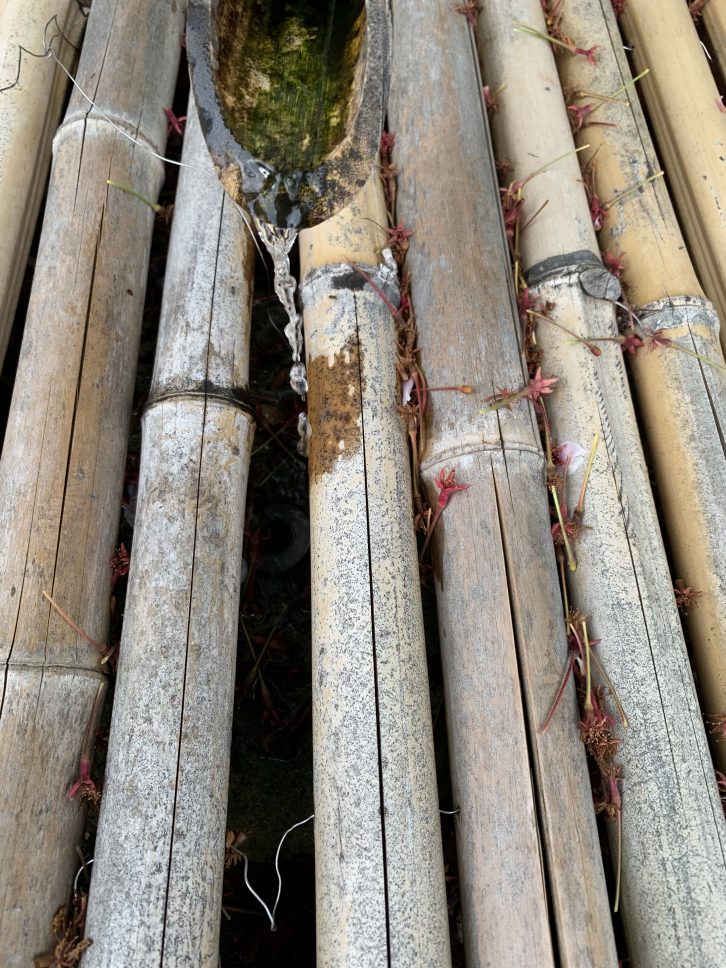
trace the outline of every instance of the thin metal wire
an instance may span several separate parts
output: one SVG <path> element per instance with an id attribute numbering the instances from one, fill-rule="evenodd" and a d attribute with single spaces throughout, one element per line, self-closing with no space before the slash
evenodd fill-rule
<path id="1" fill-rule="evenodd" d="M 56 37 L 60 36 L 69 43 L 58 24 L 56 14 L 46 24 L 44 30 L 44 53 L 35 53 L 19 44 L 18 71 L 14 82 L 0 89 L 0 94 L 15 87 L 19 82 L 23 52 L 33 57 L 41 59 L 51 57 L 66 75 L 72 84 L 97 113 L 121 135 L 135 145 L 149 152 L 153 157 L 162 162 L 196 171 L 217 182 L 217 174 L 184 162 L 169 158 L 157 152 L 146 142 L 133 137 L 111 118 L 86 92 L 61 61 L 51 46 Z M 240 205 L 234 200 L 235 207 L 242 219 L 252 239 L 258 253 L 264 264 L 265 257 L 248 218 Z M 47 36 L 48 27 L 55 21 L 57 33 L 48 41 Z"/>
<path id="2" fill-rule="evenodd" d="M 275 866 L 278 882 L 278 887 L 276 899 L 271 911 L 265 902 L 250 884 L 248 877 L 248 859 L 246 854 L 241 851 L 237 851 L 244 859 L 244 877 L 245 883 L 251 894 L 259 901 L 266 913 L 270 922 L 272 932 L 276 931 L 275 915 L 280 901 L 282 889 L 282 878 L 279 866 L 279 859 L 281 850 L 284 842 L 288 835 L 295 829 L 308 823 L 314 818 L 314 813 L 305 819 L 296 823 L 285 831 L 278 845 L 275 857 Z"/>
<path id="3" fill-rule="evenodd" d="M 94 858 L 91 858 L 83 863 L 76 874 L 74 879 L 73 886 L 73 890 L 74 896 L 77 892 L 77 886 L 81 873 L 84 873 L 88 867 L 94 863 Z"/>

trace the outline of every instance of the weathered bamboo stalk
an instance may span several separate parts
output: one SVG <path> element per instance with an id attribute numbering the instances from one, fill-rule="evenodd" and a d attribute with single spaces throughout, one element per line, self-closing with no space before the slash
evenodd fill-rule
<path id="1" fill-rule="evenodd" d="M 633 309 L 645 325 L 689 351 L 685 353 L 673 348 L 638 352 L 631 364 L 635 391 L 657 482 L 675 575 L 703 593 L 685 616 L 692 659 L 696 669 L 703 708 L 708 714 L 726 713 L 726 512 L 721 495 L 726 474 L 726 455 L 721 444 L 726 428 L 726 371 L 718 336 L 720 323 L 712 305 L 705 298 L 695 274 L 664 182 L 659 179 L 641 191 L 631 192 L 607 209 L 599 236 L 600 246 L 625 264 L 622 274 Z M 604 202 L 644 181 L 660 170 L 635 90 L 631 85 L 619 95 L 619 103 L 602 103 L 590 124 L 575 134 L 578 144 L 589 143 L 591 149 L 579 155 L 583 166 L 595 158 L 597 190 Z M 567 34 L 598 46 L 597 71 L 581 58 L 561 57 L 557 63 L 564 86 L 574 91 L 594 91 L 610 96 L 631 79 L 609 0 L 572 0 L 565 9 L 564 26 Z M 713 744 L 717 765 L 726 773 L 726 744 Z M 687 353 L 698 352 L 715 362 L 712 367 Z M 596 104 L 595 98 L 583 98 L 577 104 Z"/>
<path id="2" fill-rule="evenodd" d="M 469 965 L 613 965 L 617 962 L 584 751 L 578 739 L 573 686 L 567 692 L 563 711 L 544 736 L 538 732 L 557 688 L 567 649 L 546 495 L 543 455 L 530 409 L 480 416 L 484 396 L 500 386 L 520 386 L 524 379 L 513 306 L 512 287 L 475 52 L 466 20 L 450 6 L 433 1 L 394 0 L 395 52 L 388 121 L 396 134 L 395 160 L 398 171 L 398 219 L 415 232 L 407 257 L 423 367 L 430 385 L 472 384 L 477 394 L 430 393 L 422 470 L 434 508 L 437 474 L 452 467 L 469 489 L 454 496 L 436 526 L 433 541 L 454 797 L 461 811 L 457 824 L 460 886 L 466 954 Z M 550 914 L 556 927 L 556 941 L 550 937 Z M 577 831 L 578 849 L 573 851 L 572 832 Z"/>
<path id="3" fill-rule="evenodd" d="M 92 638 L 103 643 L 108 629 L 111 572 L 109 565 L 117 532 L 135 367 L 145 290 L 153 214 L 147 204 L 106 184 L 108 178 L 130 186 L 151 200 L 157 197 L 163 174 L 163 165 L 141 146 L 132 145 L 76 93 L 54 142 L 54 161 L 40 247 L 0 469 L 0 658 L 4 667 L 0 728 L 0 855 L 3 883 L 0 898 L 0 933 L 4 965 L 25 965 L 50 944 L 49 919 L 66 898 L 77 861 L 75 847 L 83 825 L 83 810 L 66 796 L 78 768 L 79 752 L 102 674 L 98 655 L 55 614 L 41 595 L 46 590 Z M 107 114 L 139 140 L 159 150 L 164 146 L 166 122 L 162 107 L 170 103 L 176 79 L 183 14 L 181 4 L 133 0 L 120 8 L 114 0 L 95 0 L 90 14 L 78 77 Z"/>
<path id="4" fill-rule="evenodd" d="M 628 41 L 634 48 L 633 57 L 637 72 L 651 68 L 641 87 L 662 161 L 667 172 L 678 214 L 706 295 L 715 305 L 721 319 L 726 318 L 726 165 L 723 160 L 726 153 L 726 124 L 717 88 L 686 4 L 680 0 L 640 0 L 627 6 L 620 21 Z"/>
<path id="5" fill-rule="evenodd" d="M 432 966 L 450 964 L 446 902 L 426 662 L 404 428 L 397 407 L 395 327 L 383 299 L 350 264 L 355 261 L 394 302 L 398 298 L 395 266 L 379 265 L 386 211 L 376 177 L 353 204 L 329 221 L 300 235 L 301 270 L 309 380 L 311 545 L 313 610 L 313 712 L 318 966 Z"/>
<path id="6" fill-rule="evenodd" d="M 707 0 L 702 12 L 703 21 L 711 47 L 722 75 L 726 77 L 726 0 Z"/>
<path id="7" fill-rule="evenodd" d="M 23 53 L 17 86 L 0 94 L 0 110 L 3 118 L 0 134 L 0 209 L 3 215 L 3 230 L 0 236 L 0 366 L 4 359 L 34 231 L 51 161 L 51 142 L 59 121 L 69 81 L 53 60 L 35 58 Z M 42 52 L 44 40 L 54 38 L 52 48 L 64 65 L 70 68 L 76 55 L 74 47 L 81 40 L 85 19 L 76 0 L 36 0 L 32 5 L 23 0 L 5 0 L 0 6 L 0 86 L 11 85 L 18 70 L 19 44 L 37 53 Z M 58 23 L 46 27 L 55 15 Z"/>
<path id="8" fill-rule="evenodd" d="M 248 382 L 250 305 L 254 249 L 240 216 L 218 182 L 200 130 L 194 106 L 190 102 L 182 161 L 194 168 L 181 171 L 169 252 L 154 374 L 144 417 L 137 513 L 104 788 L 87 919 L 87 935 L 94 941 L 84 960 L 89 967 L 126 964 L 217 966 L 245 497 L 254 419 L 238 402 Z"/>
<path id="9" fill-rule="evenodd" d="M 599 358 L 546 322 L 538 327 L 538 344 L 544 352 L 544 373 L 560 377 L 549 407 L 555 441 L 572 440 L 588 447 L 596 430 L 603 441 L 596 452 L 585 503 L 585 529 L 577 545 L 578 564 L 569 581 L 574 606 L 588 613 L 590 636 L 602 640 L 598 649 L 630 720 L 617 756 L 622 768 L 622 911 L 631 960 L 643 966 L 660 965 L 677 955 L 679 965 L 717 966 L 722 960 L 726 919 L 726 898 L 712 886 L 723 882 L 726 832 L 680 626 L 628 390 L 620 347 L 606 342 Z M 572 149 L 572 139 L 551 49 L 546 40 L 513 31 L 513 20 L 545 33 L 539 0 L 492 3 L 478 22 L 478 35 L 484 72 L 491 89 L 503 84 L 493 122 L 496 149 L 513 164 L 512 178 L 523 179 L 544 164 L 547 171 L 525 184 L 522 224 L 539 211 L 521 236 L 522 262 L 532 297 L 556 304 L 551 317 L 580 336 L 608 339 L 616 335 L 613 306 L 587 292 L 607 292 L 609 280 L 595 254 L 597 247 L 575 154 L 553 161 Z"/>

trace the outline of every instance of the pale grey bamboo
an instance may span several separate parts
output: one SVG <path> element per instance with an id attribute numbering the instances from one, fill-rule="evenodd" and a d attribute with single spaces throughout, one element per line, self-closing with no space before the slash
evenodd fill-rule
<path id="1" fill-rule="evenodd" d="M 87 966 L 130 964 L 217 966 L 245 497 L 254 420 L 236 401 L 247 384 L 253 248 L 244 223 L 215 177 L 194 108 L 190 101 L 182 160 L 193 167 L 182 169 L 177 193 L 153 379 L 144 419 L 137 513 L 106 773 L 87 919 L 87 934 L 94 942 L 85 957 Z"/>

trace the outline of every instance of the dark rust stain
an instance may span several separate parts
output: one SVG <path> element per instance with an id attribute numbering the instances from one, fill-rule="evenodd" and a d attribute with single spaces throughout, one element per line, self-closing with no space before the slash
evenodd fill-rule
<path id="1" fill-rule="evenodd" d="M 312 433 L 310 440 L 309 461 L 310 481 L 316 481 L 324 474 L 332 470 L 339 460 L 349 459 L 360 450 L 362 439 L 361 414 L 361 392 L 363 388 L 361 378 L 359 345 L 355 333 L 351 335 L 342 348 L 331 360 L 325 355 L 310 359 L 308 365 L 308 417 Z"/>

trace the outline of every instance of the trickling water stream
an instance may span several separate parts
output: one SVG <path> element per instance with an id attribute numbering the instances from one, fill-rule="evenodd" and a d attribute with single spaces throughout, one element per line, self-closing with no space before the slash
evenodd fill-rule
<path id="1" fill-rule="evenodd" d="M 304 398 L 308 388 L 302 353 L 302 324 L 295 305 L 295 281 L 291 274 L 289 254 L 300 229 L 319 223 L 349 203 L 371 175 L 384 117 L 390 58 L 390 14 L 387 0 L 191 0 L 186 41 L 201 127 L 225 190 L 252 214 L 260 239 L 274 260 L 274 289 L 289 317 L 285 332 L 292 351 L 291 387 Z M 302 449 L 308 439 L 305 426 L 300 428 Z"/>
<path id="2" fill-rule="evenodd" d="M 283 330 L 291 348 L 293 364 L 290 373 L 290 383 L 294 391 L 304 397 L 308 389 L 305 366 L 301 358 L 303 348 L 302 325 L 302 318 L 297 312 L 295 304 L 296 281 L 290 271 L 290 263 L 289 254 L 298 234 L 296 229 L 278 227 L 255 218 L 255 223 L 260 239 L 272 258 L 274 270 L 274 290 L 287 313 L 289 321 Z"/>

